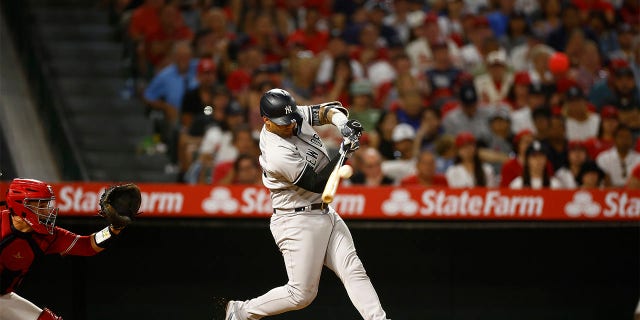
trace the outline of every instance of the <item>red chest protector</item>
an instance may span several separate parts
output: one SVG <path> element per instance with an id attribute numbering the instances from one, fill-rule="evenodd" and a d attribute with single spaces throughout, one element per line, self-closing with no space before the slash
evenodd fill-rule
<path id="1" fill-rule="evenodd" d="M 33 233 L 24 233 L 16 230 L 11 222 L 11 217 L 8 210 L 3 210 L 0 215 L 0 294 L 5 294 L 13 291 L 19 284 L 37 258 L 44 255 L 44 251 L 41 245 L 47 242 L 41 242 L 40 246 L 33 237 Z"/>

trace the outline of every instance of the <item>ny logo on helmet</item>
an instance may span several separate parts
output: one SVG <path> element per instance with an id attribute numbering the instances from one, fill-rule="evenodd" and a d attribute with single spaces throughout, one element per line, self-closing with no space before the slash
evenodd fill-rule
<path id="1" fill-rule="evenodd" d="M 292 107 L 288 105 L 286 106 L 285 107 L 285 114 L 288 114 L 292 113 Z"/>

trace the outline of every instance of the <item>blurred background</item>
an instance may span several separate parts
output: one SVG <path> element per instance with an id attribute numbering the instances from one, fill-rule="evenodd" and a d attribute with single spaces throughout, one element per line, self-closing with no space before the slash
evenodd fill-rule
<path id="1" fill-rule="evenodd" d="M 397 319 L 633 319 L 640 296 L 640 71 L 640 3 L 636 0 L 328 0 L 26 0 L 0 2 L 0 182 L 23 176 L 53 183 L 106 183 L 121 181 L 155 184 L 167 190 L 229 186 L 261 187 L 257 133 L 263 128 L 257 105 L 263 92 L 276 87 L 287 89 L 301 106 L 339 100 L 365 128 L 361 149 L 350 161 L 356 172 L 342 187 L 430 189 L 469 188 L 507 190 L 535 196 L 538 189 L 592 192 L 603 209 L 609 191 L 626 195 L 619 215 L 610 220 L 550 221 L 548 217 L 502 221 L 463 219 L 358 219 L 349 221 L 360 255 L 390 317 Z M 137 221 L 111 250 L 92 258 L 48 257 L 35 267 L 18 293 L 42 307 L 47 306 L 66 319 L 210 319 L 212 295 L 249 299 L 287 280 L 265 218 L 210 217 L 184 212 L 192 218 L 155 216 Z M 359 319 L 338 279 L 327 271 L 322 279 L 318 297 L 311 306 L 273 319 Z M 93 233 L 105 223 L 89 214 L 60 215 L 58 225 L 78 233 Z M 342 139 L 332 125 L 318 129 L 331 153 Z M 214 107 L 211 115 L 203 112 L 205 105 Z"/>

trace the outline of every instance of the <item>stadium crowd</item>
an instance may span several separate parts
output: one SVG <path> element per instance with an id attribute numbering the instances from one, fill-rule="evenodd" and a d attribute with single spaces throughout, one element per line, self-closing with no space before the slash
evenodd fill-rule
<path id="1" fill-rule="evenodd" d="M 345 183 L 371 185 L 538 188 L 601 188 L 640 184 L 640 3 L 636 0 L 330 0 L 112 0 L 112 9 L 126 37 L 126 51 L 131 61 L 131 78 L 135 80 L 138 98 L 146 104 L 150 116 L 157 120 L 156 129 L 179 173 L 179 180 L 186 183 L 261 184 L 256 136 L 263 124 L 258 108 L 262 93 L 277 86 L 290 92 L 300 105 L 339 100 L 365 128 L 361 150 L 350 161 L 357 173 Z M 332 153 L 342 139 L 334 128 L 322 128 L 319 132 Z M 205 106 L 214 107 L 210 116 L 202 113 Z"/>

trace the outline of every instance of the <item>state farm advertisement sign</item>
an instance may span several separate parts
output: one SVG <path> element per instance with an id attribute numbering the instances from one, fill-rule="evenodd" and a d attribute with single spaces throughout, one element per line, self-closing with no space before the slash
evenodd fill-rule
<path id="1" fill-rule="evenodd" d="M 379 219 L 472 220 L 549 220 L 640 221 L 640 192 L 622 189 L 598 190 L 544 190 L 540 191 L 500 189 L 438 189 L 383 187 L 374 188 L 362 187 L 341 187 L 331 206 L 342 216 L 348 219 Z M 149 184 L 139 183 L 142 193 L 141 218 L 165 217 L 182 218 L 194 217 L 203 218 L 266 218 L 271 216 L 272 210 L 269 191 L 263 187 L 245 186 L 194 186 L 178 184 Z M 62 216 L 91 216 L 98 212 L 98 201 L 108 184 L 96 183 L 59 183 L 52 185 L 57 197 L 56 203 Z M 5 194 L 8 184 L 4 181 L 0 186 L 0 194 Z"/>

